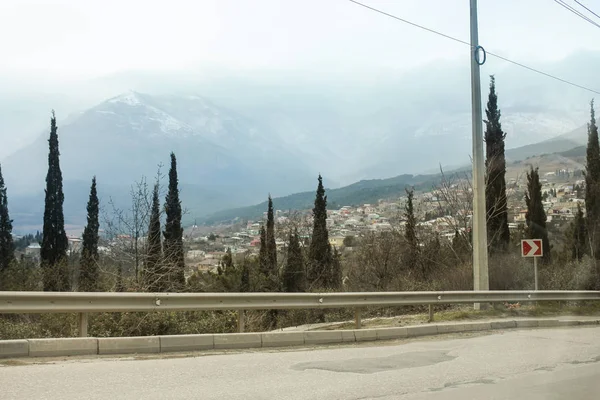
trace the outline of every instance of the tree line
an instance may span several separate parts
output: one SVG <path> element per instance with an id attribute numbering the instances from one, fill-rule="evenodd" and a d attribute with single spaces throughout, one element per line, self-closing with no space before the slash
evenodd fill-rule
<path id="1" fill-rule="evenodd" d="M 340 290 L 342 283 L 342 273 L 341 256 L 336 247 L 330 244 L 327 223 L 327 198 L 321 175 L 319 175 L 317 189 L 312 212 L 312 228 L 309 238 L 300 236 L 297 224 L 292 224 L 286 234 L 286 248 L 278 252 L 275 228 L 275 213 L 272 197 L 268 196 L 266 221 L 261 224 L 259 231 L 260 240 L 258 257 L 238 257 L 237 262 L 229 247 L 218 266 L 216 274 L 195 274 L 190 279 L 190 289 L 198 291 L 227 291 L 302 292 L 320 290 Z M 278 262 L 279 256 L 283 256 L 283 262 Z"/>
<path id="2" fill-rule="evenodd" d="M 257 257 L 236 255 L 228 248 L 215 274 L 194 274 L 186 281 L 183 241 L 182 208 L 179 196 L 176 156 L 171 152 L 168 190 L 162 208 L 160 202 L 159 177 L 153 187 L 147 218 L 135 217 L 133 241 L 136 247 L 136 290 L 161 291 L 277 291 L 294 292 L 343 289 L 346 282 L 363 282 L 368 275 L 373 281 L 365 286 L 383 289 L 389 285 L 391 274 L 403 274 L 403 278 L 425 282 L 437 273 L 446 259 L 463 264 L 470 262 L 472 239 L 467 216 L 464 210 L 472 210 L 469 198 L 461 199 L 450 191 L 450 185 L 441 188 L 447 204 L 437 212 L 429 210 L 427 215 L 448 215 L 449 203 L 456 203 L 452 215 L 465 219 L 456 227 L 450 243 L 442 242 L 436 233 L 426 237 L 421 234 L 414 202 L 415 190 L 406 187 L 406 201 L 402 215 L 397 220 L 403 224 L 403 229 L 381 234 L 367 234 L 360 238 L 347 238 L 343 244 L 354 244 L 361 251 L 346 255 L 330 244 L 327 223 L 327 198 L 322 178 L 319 174 L 312 216 L 312 226 L 308 235 L 300 234 L 297 225 L 288 227 L 284 232 L 286 245 L 282 251 L 278 251 L 273 200 L 268 196 L 266 222 L 259 227 L 260 246 Z M 486 149 L 485 191 L 488 247 L 491 269 L 500 264 L 520 237 L 541 239 L 543 244 L 543 263 L 551 266 L 553 255 L 561 260 L 580 261 L 586 256 L 595 261 L 600 258 L 600 147 L 593 100 L 590 105 L 590 117 L 586 158 L 585 187 L 578 187 L 577 193 L 584 192 L 584 208 L 579 207 L 564 236 L 566 243 L 561 254 L 551 245 L 544 202 L 549 194 L 543 192 L 538 168 L 530 167 L 526 174 L 526 188 L 523 201 L 526 208 L 524 229 L 511 232 L 508 225 L 508 206 L 505 149 L 506 134 L 502 128 L 495 78 L 491 75 L 487 100 L 484 138 Z M 87 223 L 84 229 L 81 257 L 78 261 L 78 279 L 75 285 L 69 278 L 67 256 L 68 242 L 64 226 L 62 178 L 59 159 L 58 130 L 54 113 L 51 117 L 43 228 L 40 236 L 43 289 L 51 291 L 78 290 L 95 291 L 104 289 L 99 284 L 99 205 L 96 177 L 92 178 L 87 209 Z M 15 258 L 6 188 L 0 167 L 0 273 L 19 263 Z M 138 260 L 137 244 L 142 232 L 147 232 L 142 261 Z M 120 262 L 118 261 L 116 290 L 125 290 Z M 141 197 L 146 197 L 145 180 L 136 189 Z M 165 226 L 161 228 L 161 217 L 165 214 Z M 361 259 L 362 267 L 354 267 Z M 595 277 L 600 276 L 595 266 Z M 142 269 L 138 275 L 138 263 Z"/>
<path id="3" fill-rule="evenodd" d="M 78 263 L 78 279 L 73 286 L 68 258 L 69 244 L 65 228 L 63 207 L 64 197 L 57 124 L 54 112 L 52 112 L 49 137 L 48 168 L 46 179 L 43 226 L 42 232 L 31 239 L 38 240 L 41 246 L 40 252 L 41 282 L 44 291 L 68 291 L 75 289 L 82 291 L 96 291 L 101 290 L 99 283 L 99 235 L 100 223 L 99 219 L 100 205 L 98 194 L 96 176 L 92 177 L 89 198 L 87 204 L 87 222 L 83 230 L 81 256 Z M 182 210 L 178 187 L 177 162 L 175 154 L 170 154 L 169 186 L 162 211 L 158 191 L 158 182 L 154 185 L 152 212 L 148 229 L 148 260 L 144 264 L 142 275 L 144 287 L 154 291 L 182 291 L 185 285 Z M 25 261 L 15 259 L 15 246 L 12 235 L 12 221 L 9 216 L 7 191 L 0 166 L 0 288 L 6 288 L 6 282 L 10 277 L 15 275 Z M 117 280 L 117 290 L 123 289 L 121 269 L 119 269 Z M 163 210 L 166 215 L 165 229 L 161 231 L 160 216 Z"/>

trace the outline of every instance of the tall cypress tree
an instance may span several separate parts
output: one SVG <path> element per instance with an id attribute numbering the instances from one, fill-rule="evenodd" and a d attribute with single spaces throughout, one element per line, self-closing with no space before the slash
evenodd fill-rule
<path id="1" fill-rule="evenodd" d="M 277 274 L 277 250 L 276 246 L 274 216 L 273 204 L 271 196 L 269 194 L 268 199 L 268 207 L 266 229 L 266 236 L 267 258 L 269 272 L 272 276 Z"/>
<path id="2" fill-rule="evenodd" d="M 264 225 L 261 225 L 259 232 L 260 236 L 259 259 L 258 258 L 259 264 L 259 270 L 264 276 L 268 276 L 269 272 L 269 267 L 268 248 L 266 236 L 266 231 Z"/>
<path id="3" fill-rule="evenodd" d="M 328 236 L 328 232 L 326 224 L 327 214 L 327 198 L 323 184 L 321 175 L 319 175 L 314 207 L 312 211 L 313 217 L 313 226 L 311 242 L 310 241 L 308 256 L 308 282 L 311 287 L 320 288 L 330 288 L 332 283 L 332 275 L 331 271 L 332 265 L 332 254 Z"/>
<path id="4" fill-rule="evenodd" d="M 404 215 L 405 221 L 405 227 L 404 236 L 408 246 L 405 256 L 405 264 L 407 268 L 423 272 L 420 263 L 420 251 L 418 239 L 416 231 L 416 218 L 414 212 L 414 206 L 413 202 L 414 198 L 414 189 L 410 189 L 406 188 L 407 198 Z"/>
<path id="5" fill-rule="evenodd" d="M 505 150 L 505 140 L 506 134 L 502 130 L 500 119 L 501 113 L 498 107 L 494 76 L 490 76 L 490 88 L 486 112 L 487 120 L 485 121 L 486 129 L 484 134 L 486 146 L 486 185 L 485 189 L 486 199 L 488 244 L 490 251 L 506 251 L 510 241 L 510 234 L 508 226 L 508 217 L 505 175 L 506 171 Z"/>
<path id="6" fill-rule="evenodd" d="M 542 239 L 543 251 L 543 261 L 548 263 L 551 259 L 549 239 L 546 224 L 547 217 L 542 202 L 541 186 L 539 178 L 539 169 L 531 167 L 530 171 L 527 174 L 527 190 L 525 197 L 527 208 L 526 216 L 527 234 L 528 238 Z"/>
<path id="7" fill-rule="evenodd" d="M 46 181 L 43 233 L 41 249 L 41 264 L 43 271 L 44 291 L 70 291 L 70 283 L 67 262 L 68 241 L 64 226 L 64 219 L 63 208 L 64 196 L 62 182 L 62 174 L 59 161 L 59 146 L 55 114 L 53 110 L 51 120 L 51 127 L 49 141 L 48 170 Z"/>
<path id="8" fill-rule="evenodd" d="M 80 263 L 79 291 L 98 291 L 98 261 L 99 257 L 98 253 L 99 231 L 99 202 L 97 194 L 96 177 L 93 176 L 87 208 L 87 224 L 83 232 L 82 253 Z"/>
<path id="9" fill-rule="evenodd" d="M 250 290 L 250 271 L 249 262 L 248 260 L 244 260 L 242 264 L 241 271 L 240 293 L 241 292 L 249 292 Z"/>
<path id="10" fill-rule="evenodd" d="M 156 182 L 153 190 L 152 205 L 147 238 L 147 251 L 144 275 L 144 281 L 149 291 L 156 292 L 161 292 L 167 289 L 168 277 L 164 273 L 161 267 L 162 265 L 162 253 L 161 234 L 160 215 L 159 186 Z"/>
<path id="11" fill-rule="evenodd" d="M 12 235 L 12 221 L 9 216 L 7 192 L 0 165 L 0 272 L 8 268 L 14 259 L 14 245 Z"/>
<path id="12" fill-rule="evenodd" d="M 586 160 L 585 183 L 586 181 L 585 200 L 587 231 L 590 240 L 591 252 L 596 259 L 600 259 L 600 146 L 598 134 L 598 128 L 596 124 L 593 99 L 590 104 L 590 122 L 588 125 L 588 139 Z"/>
<path id="13" fill-rule="evenodd" d="M 175 154 L 171 152 L 171 166 L 169 172 L 169 187 L 165 202 L 165 207 L 166 219 L 164 235 L 165 240 L 164 245 L 164 256 L 169 275 L 169 290 L 177 291 L 182 290 L 185 284 L 185 274 L 184 276 L 185 263 L 183 247 L 183 229 L 181 224 L 182 214 L 181 203 L 179 199 L 178 179 L 177 170 L 177 163 Z"/>
<path id="14" fill-rule="evenodd" d="M 335 289 L 339 289 L 342 283 L 342 273 L 341 254 L 338 252 L 337 247 L 334 246 L 333 249 L 332 260 L 331 275 L 331 279 L 330 288 Z"/>
<path id="15" fill-rule="evenodd" d="M 299 240 L 297 228 L 295 228 L 292 234 L 291 232 L 289 238 L 289 243 L 287 251 L 287 259 L 283 273 L 283 288 L 285 292 L 304 292 L 305 290 L 306 277 L 305 272 L 304 260 Z"/>
<path id="16" fill-rule="evenodd" d="M 578 202 L 577 212 L 571 226 L 571 258 L 574 260 L 581 260 L 587 249 L 587 235 L 585 221 L 582 209 L 580 203 Z"/>

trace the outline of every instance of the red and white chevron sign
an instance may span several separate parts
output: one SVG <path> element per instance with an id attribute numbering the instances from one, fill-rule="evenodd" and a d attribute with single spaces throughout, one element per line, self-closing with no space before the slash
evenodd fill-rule
<path id="1" fill-rule="evenodd" d="M 522 257 L 539 257 L 543 256 L 543 248 L 541 239 L 525 239 L 521 241 L 521 249 Z"/>

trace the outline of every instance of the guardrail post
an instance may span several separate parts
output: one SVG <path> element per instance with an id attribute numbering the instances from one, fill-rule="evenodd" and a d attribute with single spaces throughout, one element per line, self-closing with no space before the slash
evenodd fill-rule
<path id="1" fill-rule="evenodd" d="M 361 310 L 360 308 L 356 308 L 354 311 L 355 327 L 355 329 L 361 329 Z"/>
<path id="2" fill-rule="evenodd" d="M 79 337 L 87 337 L 88 335 L 88 313 L 79 313 L 78 318 Z"/>
<path id="3" fill-rule="evenodd" d="M 429 313 L 428 322 L 433 322 L 434 318 L 434 316 L 433 305 L 429 303 L 428 308 Z"/>
<path id="4" fill-rule="evenodd" d="M 243 309 L 239 309 L 238 312 L 238 331 L 239 333 L 243 333 L 245 329 L 245 316 L 244 311 Z"/>

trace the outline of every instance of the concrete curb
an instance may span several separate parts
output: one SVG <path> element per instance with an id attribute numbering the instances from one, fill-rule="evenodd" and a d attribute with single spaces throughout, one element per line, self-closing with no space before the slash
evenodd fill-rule
<path id="1" fill-rule="evenodd" d="M 0 358 L 19 357 L 25 357 L 29 356 L 29 342 L 25 339 L 20 340 L 0 340 Z"/>
<path id="2" fill-rule="evenodd" d="M 262 340 L 261 333 L 234 333 L 230 334 L 214 334 L 214 349 L 223 349 L 258 348 L 262 347 Z"/>
<path id="3" fill-rule="evenodd" d="M 146 337 L 128 337 L 98 338 L 98 354 L 102 355 L 105 354 L 120 354 L 143 353 L 159 353 L 161 348 L 160 345 L 160 337 L 154 336 L 148 336 Z"/>
<path id="4" fill-rule="evenodd" d="M 293 346 L 304 345 L 304 332 L 271 332 L 267 333 L 261 333 L 262 341 L 262 347 L 272 347 Z"/>
<path id="5" fill-rule="evenodd" d="M 381 340 L 391 340 L 449 333 L 531 328 L 586 326 L 600 325 L 600 319 L 524 319 L 519 320 L 484 321 L 451 323 L 442 323 L 405 327 L 379 328 L 356 330 L 318 331 L 302 331 L 251 333 L 172 335 L 137 337 L 103 338 L 73 338 L 14 340 L 0 340 L 0 358 L 6 358 L 108 354 L 159 353 L 221 349 L 265 348 L 344 343 Z"/>
<path id="6" fill-rule="evenodd" d="M 162 353 L 166 352 L 189 351 L 213 349 L 215 345 L 214 340 L 214 335 L 210 334 L 197 334 L 195 335 L 171 335 L 159 336 L 160 346 L 160 352 Z"/>
<path id="7" fill-rule="evenodd" d="M 29 356 L 34 357 L 50 357 L 76 355 L 91 355 L 98 354 L 98 338 L 59 338 L 57 339 L 32 339 L 28 340 L 29 346 Z"/>

